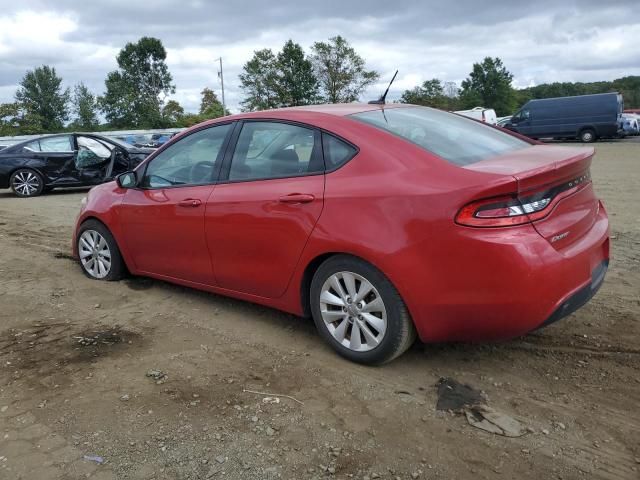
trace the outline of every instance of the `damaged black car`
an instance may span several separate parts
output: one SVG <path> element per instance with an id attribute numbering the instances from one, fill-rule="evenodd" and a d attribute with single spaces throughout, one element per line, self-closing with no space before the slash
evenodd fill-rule
<path id="1" fill-rule="evenodd" d="M 0 150 L 0 188 L 11 188 L 14 193 L 21 197 L 33 197 L 57 188 L 91 186 L 109 181 L 119 174 L 133 169 L 155 149 L 147 148 L 138 148 L 115 139 L 93 134 L 73 133 L 42 136 Z"/>

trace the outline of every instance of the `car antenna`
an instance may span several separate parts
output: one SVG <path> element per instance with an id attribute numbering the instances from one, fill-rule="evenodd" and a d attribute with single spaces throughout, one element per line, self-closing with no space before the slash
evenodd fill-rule
<path id="1" fill-rule="evenodd" d="M 382 96 L 377 100 L 373 100 L 368 102 L 368 104 L 383 105 L 386 103 L 386 97 L 390 88 L 394 81 L 398 73 L 397 69 L 387 88 Z"/>

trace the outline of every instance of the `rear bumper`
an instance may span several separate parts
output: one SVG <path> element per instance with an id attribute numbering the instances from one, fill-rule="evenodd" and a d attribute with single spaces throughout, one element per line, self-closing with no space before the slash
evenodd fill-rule
<path id="1" fill-rule="evenodd" d="M 421 340 L 427 342 L 506 340 L 525 334 L 556 321 L 581 307 L 597 292 L 603 282 L 609 257 L 609 224 L 604 208 L 600 208 L 595 222 L 589 231 L 566 248 L 557 250 L 530 225 L 506 230 L 498 229 L 491 231 L 462 227 L 457 239 L 442 247 L 450 253 L 431 260 L 428 267 L 409 275 L 413 284 L 422 286 L 421 290 L 399 289 L 408 306 Z M 458 273 L 451 277 L 451 271 Z"/>
<path id="2" fill-rule="evenodd" d="M 593 272 L 591 282 L 573 294 L 560 305 L 544 322 L 539 328 L 543 328 L 564 318 L 577 310 L 583 306 L 595 295 L 602 285 L 608 268 L 609 260 L 607 259 L 602 262 Z"/>

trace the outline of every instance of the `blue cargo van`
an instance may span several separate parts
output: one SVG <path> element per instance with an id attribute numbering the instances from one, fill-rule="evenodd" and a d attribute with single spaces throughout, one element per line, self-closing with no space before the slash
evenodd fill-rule
<path id="1" fill-rule="evenodd" d="M 554 138 L 558 139 L 571 138 L 576 138 L 586 143 L 592 142 L 600 138 L 609 138 L 618 136 L 621 116 L 624 107 L 622 95 L 618 93 L 605 93 L 599 94 L 529 100 L 511 119 L 504 127 L 532 138 Z"/>

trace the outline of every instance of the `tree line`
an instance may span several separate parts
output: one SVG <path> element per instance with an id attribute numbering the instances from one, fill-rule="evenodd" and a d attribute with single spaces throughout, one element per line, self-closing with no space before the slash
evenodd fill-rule
<path id="1" fill-rule="evenodd" d="M 616 92 L 622 93 L 626 108 L 640 108 L 640 76 L 627 76 L 611 81 L 588 82 L 557 82 L 520 89 L 513 88 L 512 84 L 513 76 L 506 68 L 500 58 L 486 57 L 482 62 L 474 64 L 468 78 L 461 82 L 460 88 L 453 82 L 444 82 L 436 78 L 424 82 L 420 85 L 404 91 L 399 101 L 403 103 L 408 103 L 434 107 L 450 111 L 468 109 L 479 106 L 495 109 L 498 116 L 506 116 L 514 113 L 529 100 L 547 98 Z"/>
<path id="2" fill-rule="evenodd" d="M 134 43 L 127 43 L 116 57 L 118 68 L 107 75 L 103 95 L 95 95 L 81 82 L 70 88 L 64 88 L 54 67 L 44 65 L 26 73 L 21 80 L 13 102 L 0 104 L 0 135 L 32 134 L 70 130 L 93 130 L 184 127 L 228 114 L 212 89 L 206 87 L 202 89 L 200 107 L 197 113 L 186 112 L 177 101 L 168 99 L 176 88 L 166 62 L 166 51 L 161 41 L 151 37 L 143 37 Z M 365 59 L 339 34 L 325 42 L 315 42 L 308 53 L 292 40 L 288 40 L 278 52 L 268 49 L 257 50 L 243 68 L 239 78 L 240 87 L 244 94 L 241 104 L 242 111 L 249 111 L 324 103 L 347 103 L 359 100 L 365 90 L 380 78 L 379 72 L 367 68 Z M 499 116 L 512 114 L 529 99 L 619 91 L 623 94 L 626 108 L 640 108 L 640 76 L 629 76 L 611 81 L 585 83 L 571 82 L 544 84 L 523 89 L 513 88 L 513 74 L 508 71 L 500 58 L 485 57 L 481 62 L 473 64 L 471 73 L 459 84 L 434 78 L 403 92 L 398 102 L 429 106 L 451 111 L 482 106 L 495 109 Z"/>
<path id="3" fill-rule="evenodd" d="M 176 91 L 173 79 L 166 63 L 166 51 L 160 40 L 152 37 L 144 37 L 133 43 L 127 43 L 116 57 L 118 68 L 108 74 L 105 80 L 105 92 L 101 95 L 94 95 L 82 81 L 71 88 L 62 88 L 62 78 L 58 76 L 54 67 L 45 65 L 26 72 L 17 89 L 14 102 L 0 104 L 0 135 L 36 134 L 74 130 L 94 131 L 116 129 L 187 127 L 208 119 L 220 117 L 227 114 L 214 91 L 207 87 L 202 89 L 200 108 L 197 113 L 187 113 L 177 101 L 166 99 Z M 104 118 L 105 122 L 100 122 L 100 114 Z"/>

